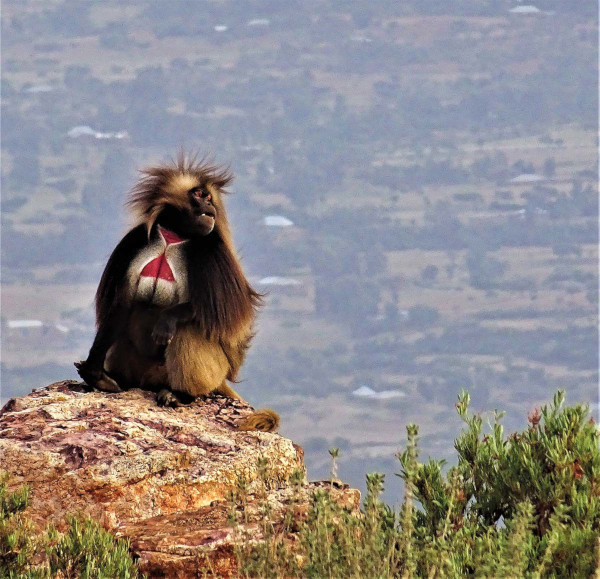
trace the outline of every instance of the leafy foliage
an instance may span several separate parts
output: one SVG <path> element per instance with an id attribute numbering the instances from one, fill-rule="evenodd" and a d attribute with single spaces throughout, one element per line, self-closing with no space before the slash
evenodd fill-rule
<path id="1" fill-rule="evenodd" d="M 131 579 L 139 577 L 138 565 L 131 559 L 128 542 L 116 539 L 90 519 L 80 519 L 73 516 L 68 519 L 69 528 L 66 533 L 60 535 L 55 528 L 49 527 L 44 534 L 36 533 L 32 523 L 23 513 L 29 503 L 30 487 L 24 486 L 13 492 L 8 492 L 8 476 L 3 476 L 0 480 L 0 577 L 10 579 L 45 579 L 51 577 L 59 577 L 67 579 Z"/>
<path id="2" fill-rule="evenodd" d="M 529 424 L 525 431 L 505 437 L 500 422 L 502 415 L 496 412 L 489 433 L 483 433 L 483 417 L 469 413 L 469 395 L 463 391 L 455 407 L 467 426 L 455 442 L 459 464 L 444 471 L 444 461 L 418 462 L 418 427 L 409 424 L 407 448 L 398 456 L 402 467 L 400 475 L 405 483 L 405 497 L 400 512 L 396 513 L 378 498 L 383 488 L 384 476 L 375 472 L 367 476 L 367 493 L 361 513 L 354 513 L 338 505 L 327 491 L 318 491 L 311 497 L 305 517 L 292 516 L 298 509 L 297 500 L 293 500 L 285 516 L 282 530 L 278 529 L 265 500 L 261 525 L 264 541 L 246 540 L 237 551 L 242 577 L 458 577 L 470 575 L 478 577 L 587 577 L 599 571 L 600 517 L 600 453 L 597 428 L 584 405 L 563 408 L 564 393 L 559 390 L 551 404 L 529 415 Z"/>
<path id="3" fill-rule="evenodd" d="M 598 448 L 598 430 L 584 405 L 563 408 L 564 393 L 560 390 L 554 397 L 553 404 L 529 415 L 529 426 L 525 431 L 504 437 L 499 414 L 495 415 L 490 434 L 482 435 L 483 423 L 481 416 L 469 414 L 469 395 L 463 392 L 456 407 L 467 428 L 455 442 L 459 464 L 442 474 L 443 461 L 430 460 L 424 465 L 411 460 L 405 452 L 400 458 L 403 468 L 401 476 L 415 485 L 415 497 L 424 508 L 415 512 L 415 541 L 428 547 L 419 550 L 422 565 L 430 571 L 427 562 L 435 552 L 445 553 L 440 570 L 450 575 L 476 573 L 500 576 L 589 576 L 595 568 L 600 527 L 600 452 Z"/>
<path id="4" fill-rule="evenodd" d="M 462 392 L 456 407 L 466 426 L 455 442 L 458 458 L 457 465 L 445 470 L 444 460 L 418 462 L 418 427 L 409 424 L 407 448 L 398 455 L 406 493 L 399 513 L 380 501 L 385 476 L 378 473 L 367 474 L 367 492 L 362 510 L 358 513 L 339 505 L 327 490 L 316 491 L 305 505 L 302 492 L 303 474 L 300 470 L 290 479 L 295 491 L 281 520 L 268 500 L 268 463 L 262 458 L 257 468 L 266 485 L 259 495 L 258 516 L 261 540 L 257 540 L 248 506 L 248 482 L 241 479 L 231 498 L 231 523 L 239 532 L 240 542 L 236 550 L 241 576 L 268 578 L 289 577 L 407 578 L 414 577 L 588 577 L 600 571 L 600 463 L 599 432 L 585 405 L 564 407 L 564 392 L 558 391 L 552 404 L 530 414 L 526 431 L 505 436 L 500 421 L 503 415 L 498 412 L 484 434 L 484 417 L 469 413 L 469 394 Z M 23 512 L 29 503 L 29 487 L 10 493 L 6 477 L 0 479 L 0 577 L 34 579 L 53 577 L 80 578 L 138 578 L 138 567 L 131 559 L 127 543 L 116 539 L 89 519 L 68 518 L 69 530 L 62 535 L 51 527 L 38 539 Z M 332 486 L 335 482 L 335 461 L 341 452 L 332 448 Z"/>
<path id="5" fill-rule="evenodd" d="M 32 524 L 27 518 L 23 517 L 22 512 L 29 504 L 30 487 L 24 486 L 14 492 L 8 492 L 8 477 L 5 475 L 0 478 L 0 577 L 12 578 L 23 577 L 33 579 L 44 575 L 29 572 L 28 568 L 36 550 L 36 545 L 32 537 Z"/>
<path id="6" fill-rule="evenodd" d="M 71 516 L 68 520 L 69 526 L 68 532 L 59 537 L 55 530 L 51 529 L 48 533 L 50 537 L 58 540 L 48 551 L 48 558 L 51 576 L 58 574 L 68 578 L 75 577 L 83 579 L 107 579 L 117 577 L 121 579 L 131 579 L 139 577 L 138 567 L 132 560 L 129 551 L 129 544 L 125 541 L 116 539 L 108 532 L 100 527 L 90 519 L 81 520 Z"/>

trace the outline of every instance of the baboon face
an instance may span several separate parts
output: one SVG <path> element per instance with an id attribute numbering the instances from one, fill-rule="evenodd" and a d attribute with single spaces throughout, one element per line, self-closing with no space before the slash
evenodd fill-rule
<path id="1" fill-rule="evenodd" d="M 188 190 L 190 209 L 190 216 L 191 224 L 197 233 L 196 235 L 205 236 L 211 233 L 214 229 L 217 217 L 217 209 L 214 202 L 215 194 L 210 185 L 201 185 Z"/>
<path id="2" fill-rule="evenodd" d="M 173 230 L 186 237 L 204 237 L 210 235 L 216 228 L 218 231 L 220 221 L 225 215 L 221 201 L 219 188 L 205 175 L 200 172 L 189 172 L 167 175 L 164 184 L 158 184 L 161 190 L 158 197 L 165 202 L 158 217 L 158 222 L 162 225 Z"/>
<path id="3" fill-rule="evenodd" d="M 190 188 L 185 190 L 172 188 L 162 196 L 171 202 L 162 206 L 157 216 L 157 221 L 162 226 L 177 232 L 187 238 L 204 237 L 212 233 L 218 225 L 220 217 L 224 217 L 224 212 L 218 198 L 219 192 L 212 184 L 208 183 L 195 184 Z"/>

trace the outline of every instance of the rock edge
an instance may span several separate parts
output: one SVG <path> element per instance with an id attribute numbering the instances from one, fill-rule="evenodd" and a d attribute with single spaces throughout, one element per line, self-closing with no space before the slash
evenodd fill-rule
<path id="1" fill-rule="evenodd" d="M 215 395 L 178 409 L 157 407 L 153 393 L 135 389 L 120 393 L 88 392 L 79 381 L 62 381 L 34 391 L 27 396 L 11 399 L 0 411 L 0 470 L 9 474 L 11 488 L 27 484 L 32 486 L 32 502 L 26 513 L 41 529 L 50 521 L 60 527 L 68 514 L 88 515 L 116 534 L 130 539 L 133 553 L 140 559 L 141 569 L 151 577 L 197 577 L 203 568 L 223 577 L 235 574 L 234 535 L 227 521 L 227 498 L 241 477 L 246 481 L 250 512 L 257 493 L 268 491 L 268 499 L 276 512 L 283 511 L 291 496 L 290 476 L 299 470 L 304 478 L 303 450 L 291 441 L 275 433 L 237 431 L 236 424 L 254 411 L 247 403 Z M 361 493 L 342 484 L 332 489 L 337 500 L 354 509 L 358 507 Z M 260 475 L 257 466 L 259 457 L 266 461 L 266 471 Z M 319 483 L 304 486 L 305 495 Z"/>

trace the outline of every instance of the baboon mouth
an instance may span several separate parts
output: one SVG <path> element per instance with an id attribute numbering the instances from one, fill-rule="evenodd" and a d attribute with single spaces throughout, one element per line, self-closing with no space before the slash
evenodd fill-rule
<path id="1" fill-rule="evenodd" d="M 209 217 L 213 220 L 215 220 L 215 216 L 213 213 L 205 212 L 204 212 L 200 214 L 201 218 L 202 216 Z"/>

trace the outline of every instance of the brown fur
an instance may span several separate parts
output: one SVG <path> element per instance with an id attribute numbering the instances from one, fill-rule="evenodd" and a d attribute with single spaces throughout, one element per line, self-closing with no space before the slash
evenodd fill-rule
<path id="1" fill-rule="evenodd" d="M 198 162 L 196 156 L 186 157 L 184 153 L 180 152 L 176 160 L 171 163 L 145 168 L 141 172 L 144 176 L 133 189 L 128 203 L 136 215 L 138 223 L 145 223 L 149 234 L 160 212 L 168 205 L 184 209 L 188 208 L 187 192 L 195 186 L 208 185 L 215 198 L 215 205 L 219 213 L 224 212 L 224 208 L 218 194 L 228 193 L 224 188 L 232 181 L 233 176 L 227 169 L 221 168 L 202 159 Z M 220 236 L 225 239 L 227 244 L 233 249 L 226 217 L 218 223 Z"/>
<path id="2" fill-rule="evenodd" d="M 142 170 L 143 176 L 132 191 L 129 203 L 136 217 L 136 225 L 114 251 L 102 277 L 96 296 L 98 331 L 97 341 L 103 327 L 127 311 L 129 318 L 124 331 L 115 332 L 117 338 L 106 353 L 101 380 L 92 385 L 114 389 L 110 376 L 120 385 L 140 387 L 183 394 L 195 397 L 215 392 L 234 398 L 241 399 L 225 380 L 235 381 L 252 337 L 252 324 L 262 297 L 251 286 L 244 275 L 233 245 L 222 197 L 232 177 L 228 170 L 180 154 L 174 162 Z M 178 319 L 175 332 L 165 348 L 161 349 L 150 336 L 167 309 L 136 303 L 126 303 L 125 275 L 133 254 L 140 251 L 155 232 L 155 226 L 172 207 L 184 214 L 192 214 L 188 192 L 196 187 L 201 187 L 210 193 L 216 213 L 215 226 L 209 235 L 186 236 L 185 253 L 189 302 L 184 319 Z M 243 430 L 276 430 L 279 420 L 278 415 L 269 409 L 258 411 L 243 422 Z M 97 375 L 99 369 L 90 367 L 89 360 L 77 366 L 83 376 Z"/>

